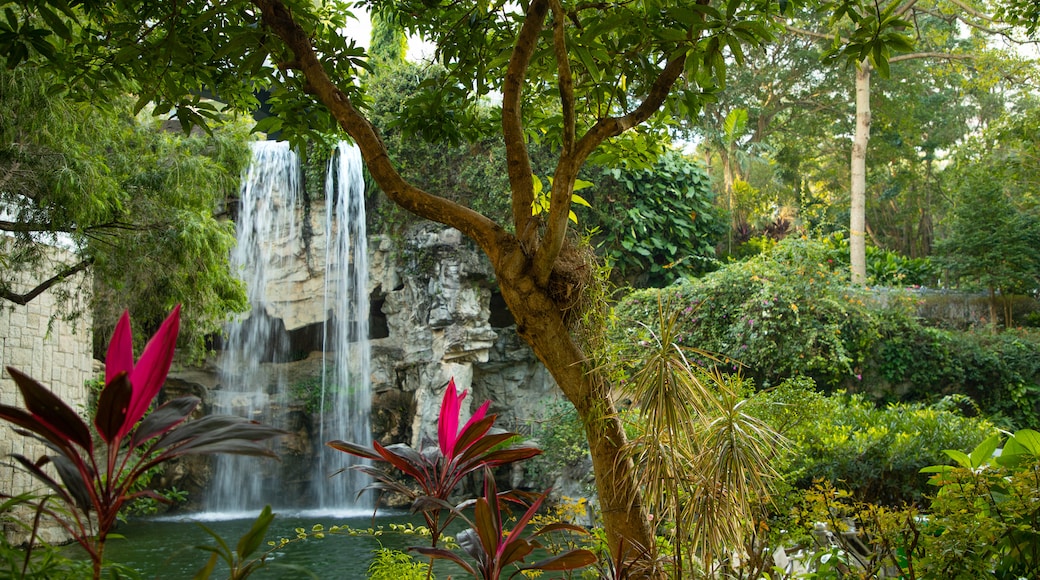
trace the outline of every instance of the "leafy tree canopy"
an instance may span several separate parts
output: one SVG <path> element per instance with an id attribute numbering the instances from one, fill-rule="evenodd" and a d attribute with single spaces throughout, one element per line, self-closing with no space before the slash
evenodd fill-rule
<path id="1" fill-rule="evenodd" d="M 47 93 L 55 78 L 33 64 L 0 73 L 0 205 L 7 217 L 0 219 L 0 231 L 8 236 L 0 255 L 0 296 L 14 303 L 26 303 L 43 291 L 54 286 L 66 298 L 82 290 L 94 300 L 98 336 L 105 336 L 124 308 L 129 308 L 144 322 L 142 331 L 152 330 L 175 304 L 185 303 L 185 343 L 200 353 L 204 335 L 219 329 L 228 311 L 244 309 L 244 292 L 227 266 L 227 257 L 234 240 L 233 225 L 214 216 L 215 210 L 237 192 L 238 176 L 248 157 L 245 126 L 230 124 L 211 136 L 165 131 L 157 118 L 133 116 L 129 98 L 114 96 L 101 106 Z M 81 290 L 60 285 L 72 272 L 91 268 L 94 284 Z M 51 245 L 67 246 L 75 256 L 72 262 L 53 264 L 46 249 Z M 71 301 L 63 301 L 63 317 L 79 316 Z M 18 276 L 24 279 L 20 286 L 13 285 Z"/>

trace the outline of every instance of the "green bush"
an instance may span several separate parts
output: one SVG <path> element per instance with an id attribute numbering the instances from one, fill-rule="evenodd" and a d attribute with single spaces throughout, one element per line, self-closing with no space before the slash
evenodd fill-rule
<path id="1" fill-rule="evenodd" d="M 549 404 L 550 409 L 544 423 L 533 432 L 543 453 L 528 460 L 524 464 L 526 478 L 535 489 L 543 489 L 553 486 L 557 475 L 570 467 L 582 464 L 589 452 L 585 429 L 575 409 L 569 402 L 561 400 Z"/>
<path id="2" fill-rule="evenodd" d="M 745 373 L 761 384 L 774 384 L 790 376 L 809 375 L 823 385 L 837 386 L 858 372 L 863 363 L 866 351 L 876 336 L 873 320 L 865 309 L 863 296 L 849 289 L 844 274 L 834 271 L 831 250 L 821 242 L 798 238 L 786 238 L 770 252 L 728 265 L 697 280 L 686 281 L 662 290 L 648 290 L 633 293 L 618 306 L 615 339 L 633 345 L 646 338 L 641 321 L 656 319 L 659 305 L 683 309 L 681 343 L 708 352 L 698 362 L 707 364 L 712 354 L 727 362 L 730 372 L 743 366 Z"/>
<path id="3" fill-rule="evenodd" d="M 727 222 L 715 205 L 709 177 L 702 164 L 674 151 L 662 155 L 651 170 L 606 169 L 590 178 L 597 185 L 581 193 L 592 203 L 592 215 L 586 224 L 598 231 L 595 240 L 618 276 L 637 286 L 658 286 L 666 285 L 683 276 L 711 270 L 716 268 L 715 245 L 727 230 Z"/>
<path id="4" fill-rule="evenodd" d="M 969 450 L 994 432 L 995 427 L 989 421 L 976 417 L 964 417 L 948 400 L 932 405 L 916 403 L 897 403 L 879 407 L 861 395 L 840 392 L 827 396 L 814 391 L 811 381 L 804 379 L 783 382 L 775 388 L 760 394 L 749 412 L 760 416 L 790 440 L 792 445 L 783 461 L 788 483 L 807 490 L 815 480 L 824 479 L 843 489 L 847 489 L 863 501 L 895 505 L 905 502 L 919 503 L 925 499 L 927 478 L 919 470 L 942 460 L 946 449 Z"/>
<path id="5" fill-rule="evenodd" d="M 1032 329 L 1017 329 L 996 334 L 986 331 L 961 331 L 925 326 L 913 313 L 911 292 L 851 290 L 843 274 L 835 271 L 835 250 L 829 243 L 788 237 L 767 253 L 728 265 L 701 278 L 664 288 L 638 291 L 627 296 L 616 308 L 617 318 L 611 336 L 623 349 L 636 350 L 650 337 L 643 321 L 656 319 L 658 308 L 681 310 L 679 343 L 703 352 L 692 357 L 702 365 L 724 364 L 727 372 L 740 370 L 757 384 L 768 387 L 791 377 L 809 376 L 824 388 L 869 393 L 873 399 L 885 402 L 935 402 L 947 395 L 960 394 L 973 398 L 981 412 L 993 418 L 1002 428 L 1040 427 L 1040 333 Z"/>
<path id="6" fill-rule="evenodd" d="M 945 330 L 923 326 L 913 318 L 883 311 L 878 317 L 880 338 L 869 359 L 874 390 L 885 397 L 924 400 L 955 393 L 968 395 L 1003 428 L 1035 427 L 1040 424 L 1040 334 L 1033 330 L 1013 330 L 999 333 Z"/>

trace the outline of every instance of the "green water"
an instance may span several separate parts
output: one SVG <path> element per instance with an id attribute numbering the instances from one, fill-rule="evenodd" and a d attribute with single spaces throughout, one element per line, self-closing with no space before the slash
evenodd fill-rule
<path id="1" fill-rule="evenodd" d="M 127 565 L 139 571 L 145 579 L 175 580 L 188 579 L 208 560 L 209 553 L 194 547 L 201 545 L 215 545 L 215 541 L 198 525 L 201 523 L 221 535 L 233 550 L 239 537 L 249 529 L 256 514 L 243 514 L 239 517 L 203 515 L 175 518 L 136 519 L 120 526 L 117 532 L 126 538 L 111 540 L 106 548 L 106 560 Z M 284 566 L 302 567 L 323 579 L 364 579 L 374 551 L 381 546 L 403 550 L 412 545 L 428 545 L 428 538 L 389 532 L 389 524 L 421 523 L 421 518 L 402 513 L 381 513 L 374 524 L 386 530 L 379 536 L 352 536 L 328 534 L 322 539 L 311 538 L 290 544 L 274 552 L 268 560 L 271 564 L 251 577 L 260 580 L 284 579 L 301 580 L 310 577 L 296 569 L 290 569 Z M 335 525 L 365 530 L 373 526 L 371 514 L 338 514 L 306 512 L 294 514 L 277 514 L 258 553 L 272 548 L 266 542 L 297 537 L 296 528 L 311 530 L 315 524 L 321 524 L 326 530 Z M 439 577 L 458 576 L 461 570 L 447 562 L 437 561 L 433 572 Z M 227 577 L 225 572 L 214 574 L 214 578 Z"/>

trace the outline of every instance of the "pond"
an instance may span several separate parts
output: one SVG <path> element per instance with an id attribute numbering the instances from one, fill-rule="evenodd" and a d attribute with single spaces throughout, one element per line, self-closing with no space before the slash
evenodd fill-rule
<path id="1" fill-rule="evenodd" d="M 144 579 L 176 580 L 191 579 L 196 571 L 206 563 L 210 553 L 196 548 L 201 545 L 215 546 L 215 541 L 200 525 L 204 525 L 220 535 L 233 550 L 240 536 L 249 530 L 258 513 L 205 514 L 135 519 L 120 526 L 117 532 L 126 539 L 112 539 L 106 548 L 106 560 L 124 564 L 139 571 Z M 364 579 L 375 550 L 385 547 L 403 550 L 412 545 L 427 545 L 428 538 L 389 531 L 390 524 L 406 524 L 423 525 L 421 517 L 402 512 L 379 512 L 374 526 L 384 528 L 381 536 L 328 534 L 322 539 L 311 538 L 291 543 L 275 552 L 268 560 L 271 564 L 250 577 L 259 580 L 290 578 L 304 580 L 307 575 L 281 566 L 302 566 L 320 578 Z M 272 549 L 266 542 L 297 538 L 296 528 L 310 530 L 319 523 L 327 530 L 333 526 L 347 526 L 356 530 L 368 530 L 373 524 L 372 512 L 349 512 L 307 511 L 294 513 L 277 513 L 258 553 Z M 437 561 L 433 572 L 439 577 L 460 576 L 461 569 L 446 561 Z M 227 577 L 218 572 L 213 578 Z"/>

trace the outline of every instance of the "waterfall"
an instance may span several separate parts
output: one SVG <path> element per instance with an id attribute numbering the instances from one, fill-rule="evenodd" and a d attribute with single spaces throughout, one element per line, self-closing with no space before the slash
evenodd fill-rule
<path id="1" fill-rule="evenodd" d="M 326 179 L 324 232 L 315 224 L 313 238 L 323 235 L 324 251 L 317 239 L 302 243 L 306 228 L 300 222 L 302 190 L 300 161 L 286 143 L 266 141 L 253 144 L 253 158 L 243 177 L 236 226 L 237 243 L 230 260 L 246 287 L 251 311 L 228 324 L 226 344 L 221 362 L 220 388 L 213 392 L 214 412 L 239 415 L 296 432 L 306 430 L 310 437 L 310 453 L 283 454 L 281 463 L 248 457 L 216 456 L 213 477 L 204 507 L 213 512 L 255 512 L 268 503 L 276 507 L 341 509 L 364 506 L 353 503 L 356 491 L 366 483 L 353 470 L 331 475 L 349 466 L 347 455 L 327 448 L 323 443 L 338 438 L 369 445 L 370 372 L 368 338 L 367 255 L 361 157 L 355 146 L 339 144 L 330 161 Z M 313 383 L 289 375 L 284 364 L 299 357 L 301 346 L 292 344 L 285 322 L 290 318 L 299 323 L 292 309 L 295 303 L 320 300 L 320 344 L 308 346 L 322 351 L 320 381 Z M 317 293 L 302 287 L 304 274 L 311 267 L 325 274 Z M 290 462 L 310 462 L 310 477 L 288 474 Z M 274 270 L 294 273 L 291 281 L 271 279 Z M 294 284 L 287 293 L 271 286 L 276 283 Z M 300 383 L 317 392 L 300 393 Z M 297 417 L 291 422 L 288 415 L 295 408 Z M 317 402 L 304 406 L 301 397 Z"/>
<path id="2" fill-rule="evenodd" d="M 324 359 L 322 368 L 321 423 L 319 442 L 339 439 L 367 445 L 371 444 L 370 414 L 371 396 L 370 382 L 368 266 L 364 205 L 364 187 L 361 156 L 357 147 L 341 142 L 329 162 L 325 182 L 326 210 L 325 232 L 327 237 L 324 295 L 325 310 L 336 324 L 326 324 L 323 334 L 323 351 L 337 353 L 335 360 Z M 354 499 L 353 495 L 366 484 L 364 475 L 345 468 L 354 463 L 354 457 L 323 446 L 315 467 L 317 506 L 321 508 L 339 507 Z"/>

